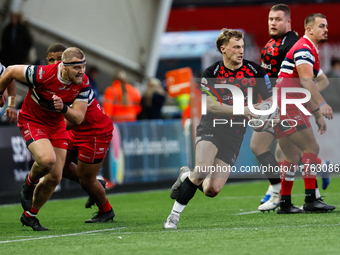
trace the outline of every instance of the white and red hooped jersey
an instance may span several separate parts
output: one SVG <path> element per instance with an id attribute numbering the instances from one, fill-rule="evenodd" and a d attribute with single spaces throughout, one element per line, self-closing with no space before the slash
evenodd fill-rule
<path id="1" fill-rule="evenodd" d="M 46 125 L 55 128 L 64 127 L 65 125 L 64 117 L 62 113 L 54 108 L 52 96 L 56 95 L 61 98 L 65 104 L 70 105 L 75 101 L 81 101 L 88 102 L 90 87 L 88 77 L 85 75 L 82 83 L 78 85 L 66 80 L 61 77 L 61 63 L 56 63 L 58 64 L 43 66 L 39 66 L 29 65 L 25 67 L 24 72 L 25 78 L 29 86 L 29 90 L 24 101 L 18 117 L 19 122 L 23 120 L 37 122 L 35 123 Z"/>
<path id="2" fill-rule="evenodd" d="M 279 75 L 279 77 L 290 78 L 299 78 L 296 68 L 299 65 L 304 64 L 308 64 L 312 66 L 313 70 L 314 78 L 320 75 L 319 70 L 320 72 L 320 62 L 319 57 L 318 50 L 312 41 L 308 37 L 304 36 L 300 38 L 287 54 L 285 59 L 282 63 Z"/>
<path id="3" fill-rule="evenodd" d="M 313 66 L 313 78 L 317 77 L 324 72 L 320 68 L 320 62 L 319 57 L 318 50 L 312 41 L 308 37 L 304 36 L 299 39 L 287 54 L 285 59 L 282 63 L 279 75 L 276 86 L 279 88 L 279 94 L 281 87 L 302 87 L 297 70 L 297 66 L 303 64 L 307 64 Z M 291 98 L 303 98 L 306 96 L 302 93 L 288 93 L 287 95 Z"/>

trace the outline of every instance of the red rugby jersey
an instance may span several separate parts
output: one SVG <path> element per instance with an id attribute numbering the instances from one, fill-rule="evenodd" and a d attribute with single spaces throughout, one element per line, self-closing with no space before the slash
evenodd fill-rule
<path id="1" fill-rule="evenodd" d="M 19 114 L 18 121 L 30 121 L 49 126 L 53 128 L 60 128 L 65 126 L 64 116 L 60 111 L 55 109 L 54 106 L 52 96 L 55 95 L 59 96 L 65 104 L 70 105 L 75 101 L 81 101 L 88 102 L 88 98 L 90 90 L 90 84 L 87 76 L 85 75 L 82 84 L 76 85 L 66 80 L 61 77 L 61 63 L 56 63 L 58 64 L 43 66 L 39 66 L 29 65 L 25 67 L 24 72 L 25 78 L 29 86 L 29 90 L 26 96 Z"/>

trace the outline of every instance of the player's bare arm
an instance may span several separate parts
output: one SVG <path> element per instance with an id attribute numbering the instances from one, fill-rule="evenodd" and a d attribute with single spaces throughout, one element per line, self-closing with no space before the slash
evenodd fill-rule
<path id="1" fill-rule="evenodd" d="M 324 89 L 328 87 L 329 83 L 329 81 L 327 77 L 323 72 L 322 74 L 321 74 L 317 77 L 315 79 L 316 85 L 319 91 L 320 92 L 324 90 Z"/>
<path id="2" fill-rule="evenodd" d="M 2 76 L 0 80 L 0 94 L 2 95 L 6 89 L 7 87 L 8 95 L 9 96 L 16 96 L 16 89 L 15 84 L 13 79 L 15 79 L 22 82 L 25 82 L 24 73 L 24 69 L 25 65 L 13 65 L 15 66 L 11 66 L 7 67 Z M 0 103 L 0 107 L 3 107 L 4 103 L 3 95 L 2 97 L 1 95 Z"/>
<path id="3" fill-rule="evenodd" d="M 313 80 L 313 67 L 308 64 L 302 64 L 298 66 L 297 67 L 297 71 L 299 75 L 302 86 L 310 91 L 312 100 L 318 105 L 322 114 L 328 119 L 332 119 L 333 117 L 333 113 L 332 109 L 327 103 L 322 96 L 319 91 Z"/>

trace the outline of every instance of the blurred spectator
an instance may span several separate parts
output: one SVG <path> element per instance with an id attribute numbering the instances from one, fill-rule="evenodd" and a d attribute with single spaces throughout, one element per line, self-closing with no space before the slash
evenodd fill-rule
<path id="1" fill-rule="evenodd" d="M 7 66 L 15 64 L 27 64 L 28 62 L 29 51 L 33 45 L 33 41 L 29 31 L 26 25 L 22 20 L 22 15 L 19 13 L 10 13 L 10 23 L 4 28 L 2 36 L 2 44 L 1 57 L 1 61 L 3 65 Z"/>
<path id="2" fill-rule="evenodd" d="M 88 77 L 90 82 L 90 86 L 93 91 L 98 102 L 100 102 L 99 97 L 99 93 L 96 78 L 99 73 L 98 67 L 92 66 L 90 67 L 89 68 L 87 74 Z"/>
<path id="3" fill-rule="evenodd" d="M 141 112 L 141 108 L 140 104 L 141 100 L 141 96 L 139 90 L 131 85 L 127 83 L 127 77 L 126 72 L 122 70 L 118 70 L 114 75 L 114 80 L 110 87 L 106 88 L 103 98 L 103 107 L 106 114 L 110 117 L 113 122 L 137 121 L 137 115 Z"/>
<path id="4" fill-rule="evenodd" d="M 166 97 L 165 90 L 162 88 L 160 80 L 156 78 L 152 78 L 148 81 L 146 90 L 143 95 L 141 102 L 142 106 L 142 112 L 138 115 L 138 119 L 161 119 L 161 108 L 163 107 Z"/>
<path id="5" fill-rule="evenodd" d="M 333 111 L 335 111 L 340 112 L 340 104 L 339 100 L 340 96 L 340 59 L 338 58 L 332 58 L 331 62 L 332 70 L 326 74 L 326 75 L 329 80 L 329 86 L 321 92 L 321 94 L 329 105 L 332 107 Z"/>

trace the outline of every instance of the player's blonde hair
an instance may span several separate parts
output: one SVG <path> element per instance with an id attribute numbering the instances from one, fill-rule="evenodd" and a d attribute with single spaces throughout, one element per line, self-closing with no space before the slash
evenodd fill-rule
<path id="1" fill-rule="evenodd" d="M 69 47 L 63 52 L 62 56 L 62 60 L 65 64 L 66 63 L 72 62 L 72 58 L 75 57 L 79 59 L 83 59 L 85 57 L 85 53 L 84 55 L 83 51 L 76 47 Z"/>
<path id="2" fill-rule="evenodd" d="M 222 54 L 220 47 L 225 44 L 226 45 L 228 44 L 231 38 L 235 38 L 237 41 L 244 38 L 244 36 L 242 32 L 238 30 L 229 29 L 225 28 L 223 28 L 220 34 L 216 40 L 216 46 L 219 52 Z"/>

